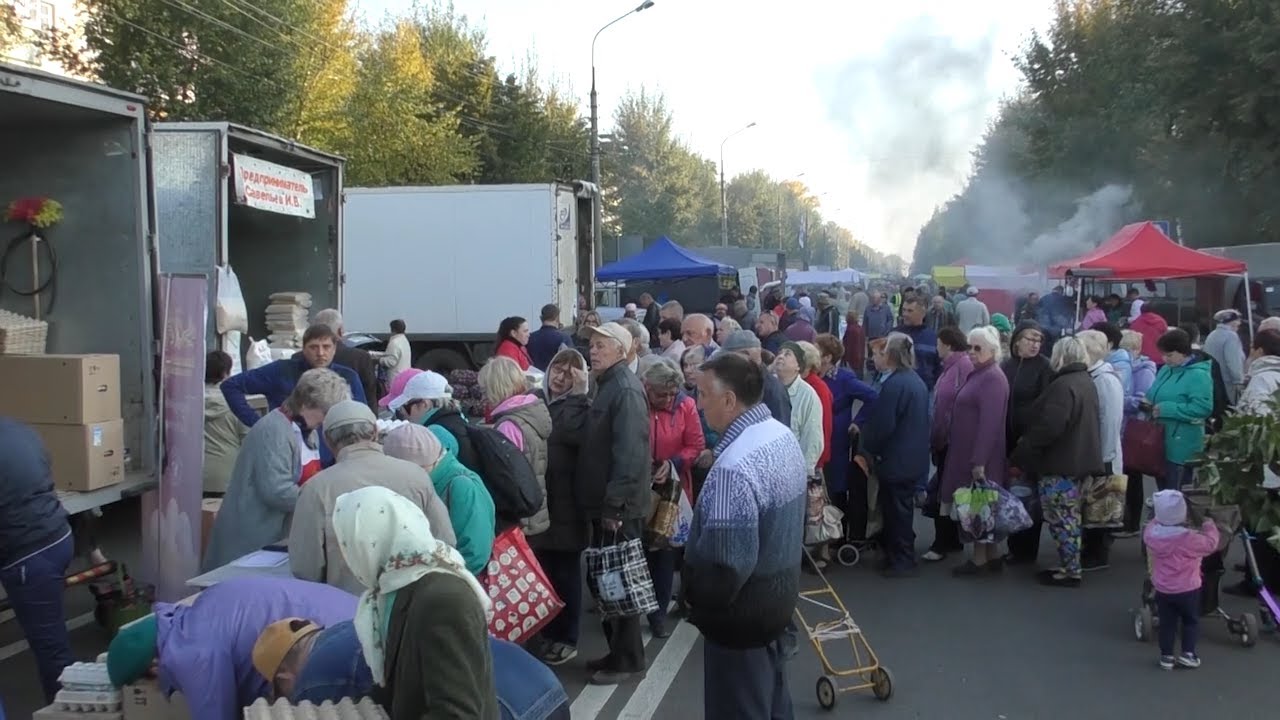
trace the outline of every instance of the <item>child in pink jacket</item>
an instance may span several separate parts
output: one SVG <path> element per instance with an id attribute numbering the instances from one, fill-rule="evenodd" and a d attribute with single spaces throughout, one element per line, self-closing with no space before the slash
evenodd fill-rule
<path id="1" fill-rule="evenodd" d="M 1195 649 L 1200 615 L 1201 560 L 1218 549 L 1219 533 L 1213 520 L 1205 519 L 1198 531 L 1187 526 L 1187 507 L 1185 497 L 1178 490 L 1160 490 L 1153 495 L 1154 519 L 1144 530 L 1143 537 L 1149 559 L 1150 571 L 1159 623 L 1158 634 L 1161 656 L 1159 663 L 1163 669 L 1170 670 L 1177 664 L 1187 668 L 1198 668 L 1201 662 Z M 1182 655 L 1174 656 L 1174 643 L 1180 620 L 1182 628 Z"/>

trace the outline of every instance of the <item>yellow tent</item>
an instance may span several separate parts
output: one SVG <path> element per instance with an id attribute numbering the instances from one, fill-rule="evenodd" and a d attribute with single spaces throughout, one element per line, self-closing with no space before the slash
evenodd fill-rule
<path id="1" fill-rule="evenodd" d="M 935 283 L 940 286 L 950 289 L 961 287 L 967 283 L 964 266 L 934 266 L 932 269 L 932 275 Z"/>

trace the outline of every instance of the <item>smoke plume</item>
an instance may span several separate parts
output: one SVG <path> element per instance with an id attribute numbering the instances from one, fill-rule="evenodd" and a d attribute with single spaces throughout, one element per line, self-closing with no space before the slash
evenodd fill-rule
<path id="1" fill-rule="evenodd" d="M 1076 211 L 1072 216 L 1052 230 L 1038 235 L 1026 248 L 1025 258 L 1028 264 L 1043 265 L 1072 258 L 1092 250 L 1116 232 L 1138 209 L 1133 199 L 1133 188 L 1128 185 L 1109 184 L 1076 201 Z"/>

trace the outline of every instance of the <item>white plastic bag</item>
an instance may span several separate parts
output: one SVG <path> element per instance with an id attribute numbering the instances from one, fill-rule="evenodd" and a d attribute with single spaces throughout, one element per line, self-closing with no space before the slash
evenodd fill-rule
<path id="1" fill-rule="evenodd" d="M 232 360 L 232 367 L 230 373 L 233 376 L 243 371 L 243 365 L 240 350 L 242 333 L 238 331 L 232 331 L 222 335 L 221 346 L 222 351 L 228 354 Z"/>
<path id="2" fill-rule="evenodd" d="M 223 334 L 234 331 L 248 332 L 247 309 L 237 277 L 232 268 L 228 265 L 217 267 L 217 290 L 215 312 L 217 334 Z"/>
<path id="3" fill-rule="evenodd" d="M 265 340 L 260 340 L 254 341 L 251 339 L 250 345 L 246 355 L 245 364 L 246 370 L 252 370 L 265 365 L 270 364 L 273 360 L 269 343 Z"/>
<path id="4" fill-rule="evenodd" d="M 679 510 L 675 532 L 669 542 L 672 547 L 681 547 L 685 545 L 689 536 L 693 518 L 693 509 L 688 492 L 681 488 L 678 506 Z"/>

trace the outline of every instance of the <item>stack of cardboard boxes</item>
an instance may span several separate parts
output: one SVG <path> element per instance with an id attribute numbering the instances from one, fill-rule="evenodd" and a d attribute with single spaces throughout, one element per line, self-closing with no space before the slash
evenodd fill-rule
<path id="1" fill-rule="evenodd" d="M 124 479 L 125 462 L 124 431 L 121 409 L 119 356 L 115 355 L 0 355 L 0 414 L 28 423 L 41 437 L 49 453 L 56 489 L 64 491 L 87 492 L 118 483 Z"/>

